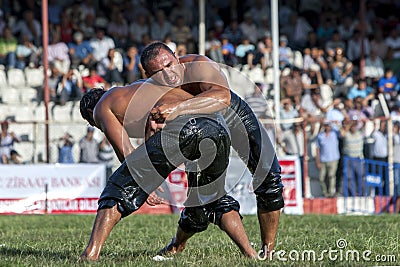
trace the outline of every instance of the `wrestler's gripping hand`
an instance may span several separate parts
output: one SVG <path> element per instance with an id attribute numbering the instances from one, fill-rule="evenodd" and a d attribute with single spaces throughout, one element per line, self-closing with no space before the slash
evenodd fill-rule
<path id="1" fill-rule="evenodd" d="M 177 102 L 175 103 L 165 104 L 155 107 L 150 111 L 150 115 L 151 115 L 153 120 L 154 120 L 158 123 L 163 123 L 167 120 L 168 121 L 170 121 L 176 118 L 179 114 L 177 111 L 177 108 L 180 103 L 181 102 Z"/>
<path id="2" fill-rule="evenodd" d="M 168 203 L 164 199 L 160 197 L 154 192 L 152 192 L 148 197 L 146 201 L 146 203 L 150 205 L 151 206 L 155 206 L 161 204 L 166 204 Z M 160 192 L 164 192 L 164 191 L 161 186 L 156 189 L 160 191 Z"/>

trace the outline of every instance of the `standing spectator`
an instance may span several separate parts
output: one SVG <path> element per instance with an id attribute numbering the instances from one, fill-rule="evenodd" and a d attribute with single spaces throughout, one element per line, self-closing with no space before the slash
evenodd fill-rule
<path id="1" fill-rule="evenodd" d="M 279 141 L 286 155 L 294 155 L 299 157 L 302 166 L 303 165 L 304 147 L 304 137 L 303 132 L 301 128 L 301 124 L 299 123 L 294 123 L 289 131 L 284 131 L 278 138 Z"/>
<path id="2" fill-rule="evenodd" d="M 363 99 L 359 96 L 353 99 L 353 108 L 348 111 L 348 118 L 352 119 L 353 120 L 358 121 L 357 130 L 361 129 L 365 123 L 371 115 L 364 107 L 362 101 L 363 103 Z"/>
<path id="3" fill-rule="evenodd" d="M 339 148 L 339 144 L 338 133 L 332 129 L 330 121 L 324 121 L 323 125 L 324 130 L 318 134 L 316 145 L 317 143 L 316 158 L 316 165 L 320 172 L 319 174 L 319 178 L 322 191 L 324 197 L 334 197 L 336 193 L 336 173 L 340 157 Z"/>
<path id="4" fill-rule="evenodd" d="M 20 142 L 20 140 L 14 132 L 9 132 L 8 129 L 9 125 L 7 121 L 3 121 L 1 124 L 0 145 L 1 145 L 0 149 L 0 153 L 1 157 L 3 163 L 7 161 L 10 157 L 10 153 L 12 149 L 13 151 L 14 146 L 14 142 Z"/>
<path id="5" fill-rule="evenodd" d="M 343 109 L 342 107 L 341 109 L 342 103 L 340 98 L 336 98 L 338 99 L 334 99 L 332 103 L 332 108 L 327 111 L 326 114 L 326 120 L 330 121 L 332 126 L 333 130 L 338 131 L 339 131 L 342 126 L 342 123 L 345 118 L 345 115 Z"/>
<path id="6" fill-rule="evenodd" d="M 83 65 L 87 67 L 95 63 L 95 61 L 92 52 L 93 54 L 93 49 L 90 44 L 89 41 L 84 40 L 83 38 L 83 34 L 79 31 L 74 33 L 72 42 L 68 43 L 69 50 L 69 54 L 72 62 L 71 65 L 72 68 L 78 68 L 78 66 L 82 64 Z"/>
<path id="7" fill-rule="evenodd" d="M 96 37 L 90 40 L 90 44 L 93 49 L 93 55 L 96 62 L 100 62 L 102 59 L 107 57 L 108 53 L 109 50 L 115 48 L 115 44 L 113 40 L 108 36 L 105 35 L 105 29 L 100 27 L 96 28 Z"/>
<path id="8" fill-rule="evenodd" d="M 11 29 L 9 27 L 5 27 L 4 32 L 1 38 L 0 39 L 0 64 L 4 65 L 6 69 L 15 68 L 16 66 L 16 50 L 18 42 L 16 38 L 12 35 Z"/>
<path id="9" fill-rule="evenodd" d="M 381 120 L 379 124 L 379 129 L 374 129 L 373 134 L 372 132 L 372 137 L 374 140 L 372 155 L 374 160 L 383 162 L 387 163 L 388 161 L 388 143 L 387 128 L 386 121 L 382 120 Z M 388 190 L 388 186 L 386 183 L 387 173 L 386 168 L 384 165 L 382 168 L 378 166 L 378 171 L 382 171 L 381 173 L 383 188 L 383 194 L 386 194 L 387 188 Z"/>
<path id="10" fill-rule="evenodd" d="M 58 152 L 58 163 L 74 163 L 73 152 L 72 153 L 74 143 L 73 138 L 69 133 L 65 133 L 65 135 L 59 138 L 59 143 L 57 144 Z"/>
<path id="11" fill-rule="evenodd" d="M 141 78 L 141 77 L 145 77 L 144 71 L 141 65 L 140 60 L 140 56 L 136 47 L 137 46 L 130 46 L 127 51 L 127 52 L 124 56 L 123 60 L 124 66 L 124 73 L 123 75 L 127 84 L 129 84 Z"/>
<path id="12" fill-rule="evenodd" d="M 39 64 L 39 62 L 41 54 L 41 50 L 37 47 L 30 41 L 29 40 L 27 35 L 22 35 L 16 49 L 16 55 L 17 59 L 16 68 L 20 69 L 24 69 L 26 66 L 37 67 Z"/>
<path id="13" fill-rule="evenodd" d="M 98 155 L 100 162 L 104 163 L 106 167 L 106 177 L 108 180 L 108 177 L 112 174 L 112 170 L 114 157 L 114 151 L 112 146 L 106 137 L 105 135 L 99 145 L 99 153 Z"/>
<path id="14" fill-rule="evenodd" d="M 151 25 L 151 29 L 150 34 L 151 32 L 151 37 L 153 40 L 157 40 L 161 41 L 164 40 L 166 34 L 171 33 L 172 31 L 172 26 L 170 22 L 165 18 L 165 14 L 163 10 L 159 9 L 158 11 L 157 9 L 155 16 L 155 20 Z"/>
<path id="15" fill-rule="evenodd" d="M 395 181 L 395 193 L 397 198 L 396 199 L 396 205 L 395 203 L 396 209 L 396 213 L 400 213 L 400 121 L 396 121 L 393 125 L 393 160 L 394 164 L 397 164 L 397 168 L 395 170 L 395 175 L 394 173 Z"/>
<path id="16" fill-rule="evenodd" d="M 41 26 L 40 22 L 35 19 L 34 16 L 34 12 L 31 10 L 25 10 L 23 14 L 23 19 L 19 21 L 13 26 L 12 31 L 14 35 L 19 34 L 20 36 L 25 35 L 26 35 L 28 40 L 37 46 L 41 45 L 41 37 L 42 35 L 41 30 Z"/>
<path id="17" fill-rule="evenodd" d="M 87 129 L 87 134 L 81 139 L 79 143 L 80 151 L 80 163 L 98 163 L 99 161 L 98 155 L 99 153 L 99 145 L 98 141 L 94 138 L 94 130 L 96 130 L 92 127 L 90 125 Z"/>
<path id="18" fill-rule="evenodd" d="M 359 160 L 363 158 L 363 154 L 364 140 L 362 129 L 358 129 L 358 120 L 346 120 L 343 124 L 343 126 L 340 130 L 340 136 L 343 140 L 343 155 L 352 158 L 348 161 L 349 165 L 347 166 L 348 188 L 349 192 L 351 196 L 362 196 L 362 190 L 360 193 L 361 185 L 363 185 L 358 183 L 363 175 L 363 170 L 361 162 Z"/>
<path id="19" fill-rule="evenodd" d="M 60 37 L 59 33 L 56 31 L 52 33 L 51 38 L 52 36 L 51 42 L 48 47 L 47 53 L 47 57 L 49 62 L 55 64 L 59 70 L 63 73 L 67 73 L 70 67 L 70 59 L 68 51 L 68 47 L 65 43 L 60 41 Z"/>

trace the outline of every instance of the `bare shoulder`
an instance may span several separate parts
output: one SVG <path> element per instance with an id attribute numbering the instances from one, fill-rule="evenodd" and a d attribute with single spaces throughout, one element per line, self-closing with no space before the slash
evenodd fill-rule
<path id="1" fill-rule="evenodd" d="M 187 54 L 187 55 L 179 57 L 179 62 L 181 63 L 196 62 L 203 61 L 207 62 L 211 62 L 212 60 L 206 56 L 202 55 L 194 54 Z"/>

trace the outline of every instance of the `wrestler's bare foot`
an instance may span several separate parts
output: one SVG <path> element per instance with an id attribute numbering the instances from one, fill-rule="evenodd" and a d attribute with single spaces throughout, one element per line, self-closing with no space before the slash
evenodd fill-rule
<path id="1" fill-rule="evenodd" d="M 185 249 L 186 243 L 180 244 L 176 244 L 176 237 L 172 238 L 171 242 L 157 253 L 157 255 L 171 255 L 176 254 L 181 252 Z"/>

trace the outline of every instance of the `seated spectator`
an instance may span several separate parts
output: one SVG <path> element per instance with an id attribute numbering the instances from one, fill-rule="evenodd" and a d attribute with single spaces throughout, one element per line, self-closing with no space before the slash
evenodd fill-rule
<path id="1" fill-rule="evenodd" d="M 226 35 L 223 35 L 222 38 L 222 43 L 221 50 L 222 48 L 222 53 L 224 60 L 225 64 L 230 65 L 228 66 L 233 66 L 237 64 L 237 60 L 235 56 L 235 48 Z"/>
<path id="2" fill-rule="evenodd" d="M 399 121 L 400 123 L 400 101 L 396 101 L 392 108 L 390 115 L 390 117 L 391 117 L 393 121 Z"/>
<path id="3" fill-rule="evenodd" d="M 21 156 L 16 150 L 12 149 L 10 152 L 10 157 L 4 161 L 4 158 L 2 164 L 22 164 L 21 159 L 20 161 Z"/>
<path id="4" fill-rule="evenodd" d="M 66 43 L 60 41 L 60 37 L 58 32 L 53 32 L 51 36 L 51 42 L 48 46 L 47 54 L 48 62 L 53 64 L 56 65 L 59 70 L 64 74 L 68 72 L 70 67 L 70 60 L 68 50 Z"/>
<path id="5" fill-rule="evenodd" d="M 272 50 L 272 40 L 271 35 L 268 31 L 263 37 L 257 44 L 257 49 L 262 55 L 263 60 L 265 63 L 265 69 L 272 67 L 273 67 Z M 257 55 L 254 56 L 257 57 Z"/>
<path id="6" fill-rule="evenodd" d="M 173 41 L 172 42 L 171 35 L 170 33 L 167 33 L 164 38 L 163 41 L 171 50 L 171 51 L 175 53 L 176 51 L 177 44 Z"/>
<path id="7" fill-rule="evenodd" d="M 79 24 L 79 33 L 80 31 L 83 35 L 83 39 L 85 40 L 89 40 L 95 37 L 96 36 L 95 29 L 95 17 L 91 14 L 87 14 L 83 21 Z"/>
<path id="8" fill-rule="evenodd" d="M 383 36 L 382 30 L 380 28 L 376 28 L 378 29 L 375 29 L 374 33 L 370 35 L 369 39 L 370 41 L 371 52 L 374 51 L 378 57 L 382 59 L 383 60 L 387 59 L 387 55 L 389 47 L 388 47 Z"/>
<path id="9" fill-rule="evenodd" d="M 291 67 L 293 60 L 293 53 L 290 47 L 287 46 L 288 42 L 288 40 L 286 36 L 281 36 L 279 39 L 279 68 L 282 70 L 287 67 Z"/>
<path id="10" fill-rule="evenodd" d="M 17 43 L 18 45 L 17 39 L 13 36 L 11 31 L 9 27 L 5 27 L 3 35 L 0 39 L 0 64 L 5 66 L 6 69 L 15 68 L 16 66 L 16 53 Z"/>
<path id="11" fill-rule="evenodd" d="M 64 133 L 66 134 L 58 139 L 59 143 L 57 144 L 58 152 L 58 163 L 74 163 L 73 152 L 73 148 L 74 142 L 73 137 L 68 133 Z"/>
<path id="12" fill-rule="evenodd" d="M 346 51 L 346 42 L 342 40 L 340 34 L 338 30 L 335 30 L 332 34 L 331 39 L 326 42 L 325 47 L 325 51 L 326 51 L 330 49 L 337 50 L 335 49 L 340 48 L 344 51 Z"/>
<path id="13" fill-rule="evenodd" d="M 245 35 L 241 43 L 237 46 L 235 51 L 235 55 L 238 60 L 238 63 L 242 65 L 248 64 L 247 59 L 248 54 L 254 52 L 255 48 L 255 46 L 251 43 L 250 42 L 249 38 Z"/>
<path id="14" fill-rule="evenodd" d="M 305 44 L 305 47 L 308 48 L 317 47 L 321 47 L 321 42 L 319 40 L 315 31 L 310 31 L 307 36 L 307 40 Z"/>
<path id="15" fill-rule="evenodd" d="M 160 41 L 164 40 L 166 34 L 172 32 L 172 26 L 170 22 L 166 19 L 165 12 L 161 9 L 160 9 L 155 12 L 155 20 L 151 23 L 150 32 L 151 39 Z"/>
<path id="16" fill-rule="evenodd" d="M 74 69 L 70 69 L 67 73 L 63 75 L 61 80 L 60 83 L 59 89 L 61 89 L 61 91 L 57 92 L 57 99 L 56 103 L 60 105 L 65 105 L 67 101 L 80 100 L 82 96 L 83 92 L 83 86 L 81 78 L 75 73 Z"/>
<path id="17" fill-rule="evenodd" d="M 346 42 L 353 36 L 354 30 L 353 18 L 349 15 L 345 15 L 339 19 L 338 31 L 342 39 Z"/>
<path id="18" fill-rule="evenodd" d="M 97 69 L 96 65 L 94 65 L 89 67 L 89 75 L 87 76 L 82 77 L 84 91 L 87 92 L 94 88 L 103 87 L 107 90 L 111 87 L 110 86 L 108 82 L 101 76 L 98 74 L 96 69 Z"/>
<path id="19" fill-rule="evenodd" d="M 8 122 L 4 120 L 1 124 L 0 143 L 0 155 L 2 159 L 2 163 L 7 162 L 11 155 L 10 153 L 14 148 L 14 143 L 16 142 L 20 142 L 20 138 L 13 132 L 8 130 L 9 126 Z"/>
<path id="20" fill-rule="evenodd" d="M 383 93 L 387 102 L 388 102 L 388 106 L 390 107 L 393 105 L 399 90 L 400 90 L 399 86 L 398 81 L 392 69 L 390 68 L 386 68 L 384 76 L 378 81 L 378 91 L 379 93 Z"/>
<path id="21" fill-rule="evenodd" d="M 310 92 L 306 92 L 302 97 L 301 102 L 301 112 L 303 116 L 303 117 L 315 120 L 316 119 L 321 119 L 326 111 L 328 110 L 328 107 L 323 107 L 323 102 L 319 93 L 319 90 L 312 90 L 310 94 Z"/>
<path id="22" fill-rule="evenodd" d="M 72 41 L 72 37 L 74 30 L 80 29 L 78 27 L 78 24 L 75 25 L 71 19 L 71 18 L 74 19 L 74 17 L 70 16 L 70 14 L 66 11 L 65 10 L 62 14 L 61 19 L 61 23 L 59 28 L 60 34 L 60 40 L 63 42 L 67 44 Z M 79 20 L 80 22 L 80 18 L 79 16 Z"/>
<path id="23" fill-rule="evenodd" d="M 185 44 L 178 44 L 176 51 L 176 55 L 179 57 L 184 56 L 188 54 L 187 48 Z M 141 76 L 145 77 L 144 75 Z"/>
<path id="24" fill-rule="evenodd" d="M 297 14 L 296 12 L 292 12 L 290 15 L 289 19 L 289 23 L 283 26 L 280 31 L 281 34 L 287 36 L 287 38 L 290 42 L 290 47 L 297 50 L 301 50 L 305 48 L 305 44 L 307 40 L 307 38 L 308 32 L 313 31 L 313 27 L 302 17 Z"/>
<path id="25" fill-rule="evenodd" d="M 123 65 L 123 60 L 122 56 L 119 52 L 114 49 L 110 49 L 108 52 L 108 56 L 102 59 L 97 65 L 97 74 L 104 78 L 105 81 L 110 84 L 114 84 L 123 85 L 124 81 L 122 77 Z"/>
<path id="26" fill-rule="evenodd" d="M 283 108 L 280 109 L 280 117 L 282 120 L 289 119 L 294 119 L 299 117 L 299 115 L 298 111 L 294 108 L 292 103 L 290 99 L 288 98 L 286 98 L 281 101 Z M 288 122 L 290 123 L 281 123 L 281 128 L 284 132 L 285 131 L 292 129 L 294 123 L 292 122 Z"/>
<path id="27" fill-rule="evenodd" d="M 268 108 L 266 100 L 263 94 L 262 87 L 263 85 L 260 83 L 255 83 L 254 89 L 252 93 L 245 96 L 246 101 L 250 106 L 254 112 L 256 114 L 257 118 L 262 119 L 266 118 L 268 110 Z"/>
<path id="28" fill-rule="evenodd" d="M 316 30 L 318 39 L 322 44 L 324 44 L 329 40 L 331 39 L 333 34 L 335 30 L 335 27 L 330 17 L 325 17 L 327 18 L 323 18 Z"/>
<path id="29" fill-rule="evenodd" d="M 78 66 L 82 64 L 83 65 L 87 67 L 88 67 L 96 62 L 95 61 L 92 52 L 93 54 L 93 49 L 90 44 L 89 41 L 84 40 L 83 38 L 83 34 L 79 31 L 74 33 L 72 42 L 68 43 L 69 53 L 72 62 L 71 65 L 72 68 L 78 68 Z"/>
<path id="30" fill-rule="evenodd" d="M 80 152 L 80 158 L 79 162 L 82 163 L 99 163 L 99 157 L 98 159 L 99 151 L 99 143 L 94 137 L 94 130 L 96 130 L 92 127 L 90 126 L 87 128 L 87 132 L 85 136 L 81 138 L 79 142 Z"/>
<path id="31" fill-rule="evenodd" d="M 100 27 L 99 27 L 97 28 L 96 29 L 96 37 L 91 39 L 90 41 L 90 45 L 93 49 L 93 56 L 96 62 L 100 62 L 102 59 L 107 57 L 108 55 L 108 51 L 111 49 L 115 48 L 115 44 L 113 40 L 113 39 L 108 36 L 105 35 L 105 29 Z"/>
<path id="32" fill-rule="evenodd" d="M 194 45 L 192 39 L 192 35 L 191 30 L 189 26 L 185 25 L 184 18 L 184 16 L 180 15 L 176 17 L 176 22 L 172 28 L 171 37 L 172 41 L 173 41 L 178 44 L 186 44 L 188 47 L 189 51 L 193 52 L 194 50 Z"/>
<path id="33" fill-rule="evenodd" d="M 138 45 L 141 41 L 143 34 L 148 34 L 150 33 L 149 24 L 147 20 L 147 17 L 143 14 L 138 14 L 135 21 L 132 22 L 129 26 L 129 38 L 134 44 Z"/>
<path id="34" fill-rule="evenodd" d="M 252 14 L 250 12 L 246 12 L 244 15 L 244 19 L 239 25 L 239 27 L 243 34 L 246 35 L 246 36 L 252 44 L 255 44 L 257 41 L 257 27 L 253 20 Z"/>
<path id="35" fill-rule="evenodd" d="M 356 31 L 355 29 L 353 36 L 349 39 L 347 47 L 347 57 L 352 63 L 358 67 L 359 67 L 360 60 L 361 54 L 361 46 L 363 40 L 364 50 L 364 57 L 368 57 L 370 53 L 370 48 L 369 41 L 366 37 L 362 40 L 360 31 L 357 29 Z"/>
<path id="36" fill-rule="evenodd" d="M 365 72 L 364 74 L 367 80 L 372 86 L 377 87 L 377 84 L 380 78 L 384 76 L 384 64 L 382 58 L 379 57 L 377 52 L 373 49 L 372 48 L 370 55 L 365 61 Z"/>
<path id="37" fill-rule="evenodd" d="M 349 91 L 347 95 L 347 98 L 350 99 L 355 99 L 356 97 L 360 97 L 364 100 L 367 96 L 371 96 L 369 97 L 374 98 L 374 91 L 372 87 L 368 86 L 365 80 L 366 79 L 360 79 L 357 84 L 356 82 L 354 85 Z"/>
<path id="38" fill-rule="evenodd" d="M 207 38 L 205 44 L 205 52 L 206 56 L 207 56 L 214 61 L 220 63 L 224 63 L 224 59 L 222 53 L 221 43 L 215 36 L 215 30 L 211 29 L 208 32 Z"/>
<path id="39" fill-rule="evenodd" d="M 41 30 L 42 28 L 40 22 L 35 19 L 34 16 L 34 12 L 31 10 L 25 10 L 23 13 L 23 19 L 18 21 L 12 28 L 12 32 L 14 35 L 25 36 L 27 36 L 25 38 L 30 42 L 36 46 L 40 46 L 41 42 L 42 31 Z"/>
<path id="40" fill-rule="evenodd" d="M 19 43 L 17 46 L 16 51 L 16 55 L 17 59 L 16 68 L 21 69 L 23 70 L 26 66 L 35 67 L 39 66 L 39 60 L 41 55 L 41 51 L 30 41 L 29 40 L 27 35 L 22 35 Z"/>
<path id="41" fill-rule="evenodd" d="M 341 97 L 346 97 L 348 90 L 349 86 L 352 86 L 353 82 L 353 66 L 352 62 L 347 59 L 343 54 L 344 51 L 339 47 L 336 51 L 334 61 L 331 66 L 332 70 L 332 74 L 334 87 L 334 98 Z"/>
<path id="42" fill-rule="evenodd" d="M 126 53 L 123 57 L 124 70 L 123 75 L 127 84 L 129 84 L 141 78 L 141 77 L 145 77 L 143 68 L 142 67 L 140 61 L 140 56 L 136 47 L 134 46 L 130 46 L 132 47 L 129 47 Z"/>
<path id="43" fill-rule="evenodd" d="M 261 23 L 257 28 L 257 40 L 262 39 L 266 36 L 271 34 L 271 29 L 269 21 L 269 17 L 267 15 L 263 15 L 261 19 Z"/>
<path id="44" fill-rule="evenodd" d="M 363 100 L 361 97 L 357 97 L 353 100 L 354 106 L 354 108 L 348 111 L 348 118 L 351 120 L 357 121 L 358 122 L 357 127 L 358 130 L 362 128 L 365 123 L 373 114 L 370 114 L 371 111 L 365 108 L 363 104 Z"/>
<path id="45" fill-rule="evenodd" d="M 282 75 L 280 76 L 281 98 L 290 98 L 295 104 L 298 109 L 300 106 L 300 100 L 303 93 L 304 88 L 303 83 L 301 76 L 301 71 L 300 69 L 296 67 L 292 67 L 290 73 L 286 76 Z"/>
<path id="46" fill-rule="evenodd" d="M 400 38 L 399 31 L 395 26 L 394 28 L 390 30 L 390 32 L 389 36 L 385 39 L 385 43 L 386 43 L 389 49 L 387 55 L 389 59 L 399 59 L 400 57 Z"/>
<path id="47" fill-rule="evenodd" d="M 223 33 L 226 38 L 234 45 L 238 45 L 243 38 L 243 34 L 244 34 L 240 28 L 239 27 L 237 19 L 232 19 L 230 22 L 229 26 L 226 28 L 225 29 Z"/>

